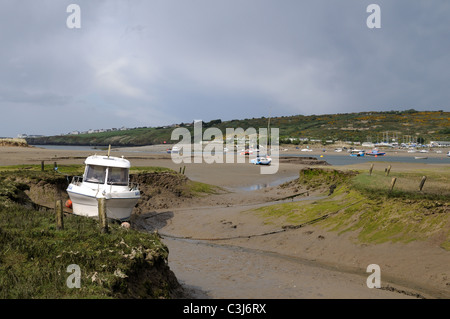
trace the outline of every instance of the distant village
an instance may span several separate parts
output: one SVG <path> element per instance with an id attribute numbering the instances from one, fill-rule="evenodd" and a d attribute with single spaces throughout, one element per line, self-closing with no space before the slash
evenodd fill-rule
<path id="1" fill-rule="evenodd" d="M 76 130 L 66 133 L 61 133 L 60 136 L 69 135 L 91 134 L 96 133 L 113 132 L 120 131 L 124 131 L 136 129 L 144 129 L 149 127 L 140 127 L 128 128 L 124 126 L 120 128 L 96 129 L 90 129 L 86 131 L 80 131 Z M 23 134 L 19 134 L 18 133 L 17 138 L 33 138 L 42 137 L 46 135 L 35 135 Z M 158 128 L 167 128 L 179 126 L 177 124 L 173 124 L 171 125 L 163 126 Z M 185 126 L 189 126 L 188 124 Z"/>
<path id="2" fill-rule="evenodd" d="M 122 127 L 121 128 L 101 129 L 90 129 L 86 131 L 79 131 L 75 130 L 68 133 L 62 133 L 60 134 L 61 136 L 66 135 L 74 135 L 85 134 L 100 133 L 104 132 L 121 131 L 129 130 L 131 128 Z M 45 135 L 34 135 L 22 134 L 18 134 L 17 138 L 29 138 L 42 137 Z"/>

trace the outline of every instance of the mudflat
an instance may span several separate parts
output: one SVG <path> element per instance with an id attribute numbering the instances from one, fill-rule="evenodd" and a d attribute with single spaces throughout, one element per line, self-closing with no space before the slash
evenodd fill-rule
<path id="1" fill-rule="evenodd" d="M 295 190 L 279 188 L 279 184 L 297 178 L 300 170 L 310 165 L 297 162 L 280 162 L 278 173 L 265 175 L 260 173 L 260 167 L 246 163 L 222 164 L 193 163 L 189 164 L 175 164 L 165 151 L 167 145 L 159 146 L 113 149 L 111 155 L 124 156 L 130 160 L 133 166 L 159 166 L 171 168 L 177 171 L 185 165 L 185 174 L 189 179 L 219 186 L 224 192 L 184 200 L 171 207 L 156 209 L 133 216 L 132 227 L 146 231 L 158 231 L 169 249 L 169 266 L 193 297 L 204 298 L 450 298 L 450 252 L 440 247 L 434 239 L 404 243 L 362 244 L 357 241 L 357 231 L 340 234 L 315 225 L 287 229 L 278 224 L 266 223 L 251 209 L 285 201 L 302 201 L 305 206 L 324 195 L 300 189 Z M 84 151 L 13 147 L 0 147 L 0 166 L 8 165 L 49 163 L 68 164 L 83 164 L 85 158 L 97 151 Z M 369 289 L 366 282 L 370 274 L 366 268 L 372 264 L 380 265 L 382 289 Z M 398 171 L 423 169 L 423 163 L 396 163 L 392 168 Z M 341 170 L 368 168 L 362 164 L 334 167 Z M 438 170 L 447 164 L 427 165 L 427 169 Z M 97 154 L 103 154 L 107 151 L 98 150 Z M 446 228 L 450 227 L 450 215 Z M 301 196 L 291 197 L 301 192 Z"/>

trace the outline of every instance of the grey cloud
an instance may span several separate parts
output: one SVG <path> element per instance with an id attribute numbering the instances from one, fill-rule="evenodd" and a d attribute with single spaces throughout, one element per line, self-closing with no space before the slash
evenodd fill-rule
<path id="1" fill-rule="evenodd" d="M 368 14 L 365 9 L 372 1 L 227 0 L 111 1 L 22 1 L 20 7 L 16 1 L 8 0 L 0 3 L 0 111 L 9 113 L 1 119 L 0 136 L 24 133 L 28 130 L 43 134 L 54 134 L 79 129 L 171 124 L 201 118 L 205 120 L 220 118 L 225 119 L 279 115 L 346 112 L 417 108 L 448 109 L 450 76 L 444 69 L 449 63 L 450 4 L 442 0 L 424 1 L 377 1 L 382 10 L 382 29 L 370 30 L 365 24 Z M 82 11 L 82 29 L 69 30 L 65 25 L 67 4 L 78 3 Z M 63 124 L 55 123 L 48 114 L 41 117 L 40 113 L 51 108 L 55 116 L 70 114 L 72 120 Z M 13 105 L 29 112 L 21 114 Z"/>

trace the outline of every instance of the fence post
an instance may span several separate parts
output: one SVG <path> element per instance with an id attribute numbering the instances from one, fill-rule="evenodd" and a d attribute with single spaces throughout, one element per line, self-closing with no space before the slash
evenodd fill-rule
<path id="1" fill-rule="evenodd" d="M 395 177 L 394 177 L 391 182 L 390 192 L 392 192 L 393 189 L 397 178 Z"/>
<path id="2" fill-rule="evenodd" d="M 185 172 L 186 166 L 184 166 L 183 169 L 182 173 L 184 176 Z"/>
<path id="3" fill-rule="evenodd" d="M 390 176 L 389 175 L 391 169 L 391 165 L 389 165 L 386 171 L 386 176 Z"/>
<path id="4" fill-rule="evenodd" d="M 108 233 L 108 227 L 106 209 L 106 199 L 104 198 L 98 198 L 98 209 L 99 221 L 101 232 L 102 233 Z"/>
<path id="5" fill-rule="evenodd" d="M 423 176 L 421 182 L 420 181 L 419 191 L 422 191 L 422 189 L 427 178 L 426 176 Z"/>
<path id="6" fill-rule="evenodd" d="M 45 170 L 44 165 L 44 161 L 41 161 L 41 171 L 44 171 Z"/>
<path id="7" fill-rule="evenodd" d="M 57 200 L 55 204 L 56 225 L 57 230 L 62 230 L 64 229 L 63 220 L 63 207 L 62 200 Z"/>
<path id="8" fill-rule="evenodd" d="M 374 164 L 371 164 L 371 166 L 369 170 L 369 175 L 373 174 L 372 173 L 372 169 L 373 171 Z"/>

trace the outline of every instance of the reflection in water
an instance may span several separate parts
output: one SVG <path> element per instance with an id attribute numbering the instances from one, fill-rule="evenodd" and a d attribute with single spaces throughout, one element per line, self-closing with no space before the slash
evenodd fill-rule
<path id="1" fill-rule="evenodd" d="M 283 184 L 283 183 L 291 181 L 297 178 L 298 178 L 297 174 L 296 176 L 291 176 L 278 179 L 273 181 L 262 183 L 254 184 L 249 186 L 241 187 L 236 188 L 236 190 L 243 191 L 253 191 L 263 189 L 269 187 L 277 186 Z"/>

